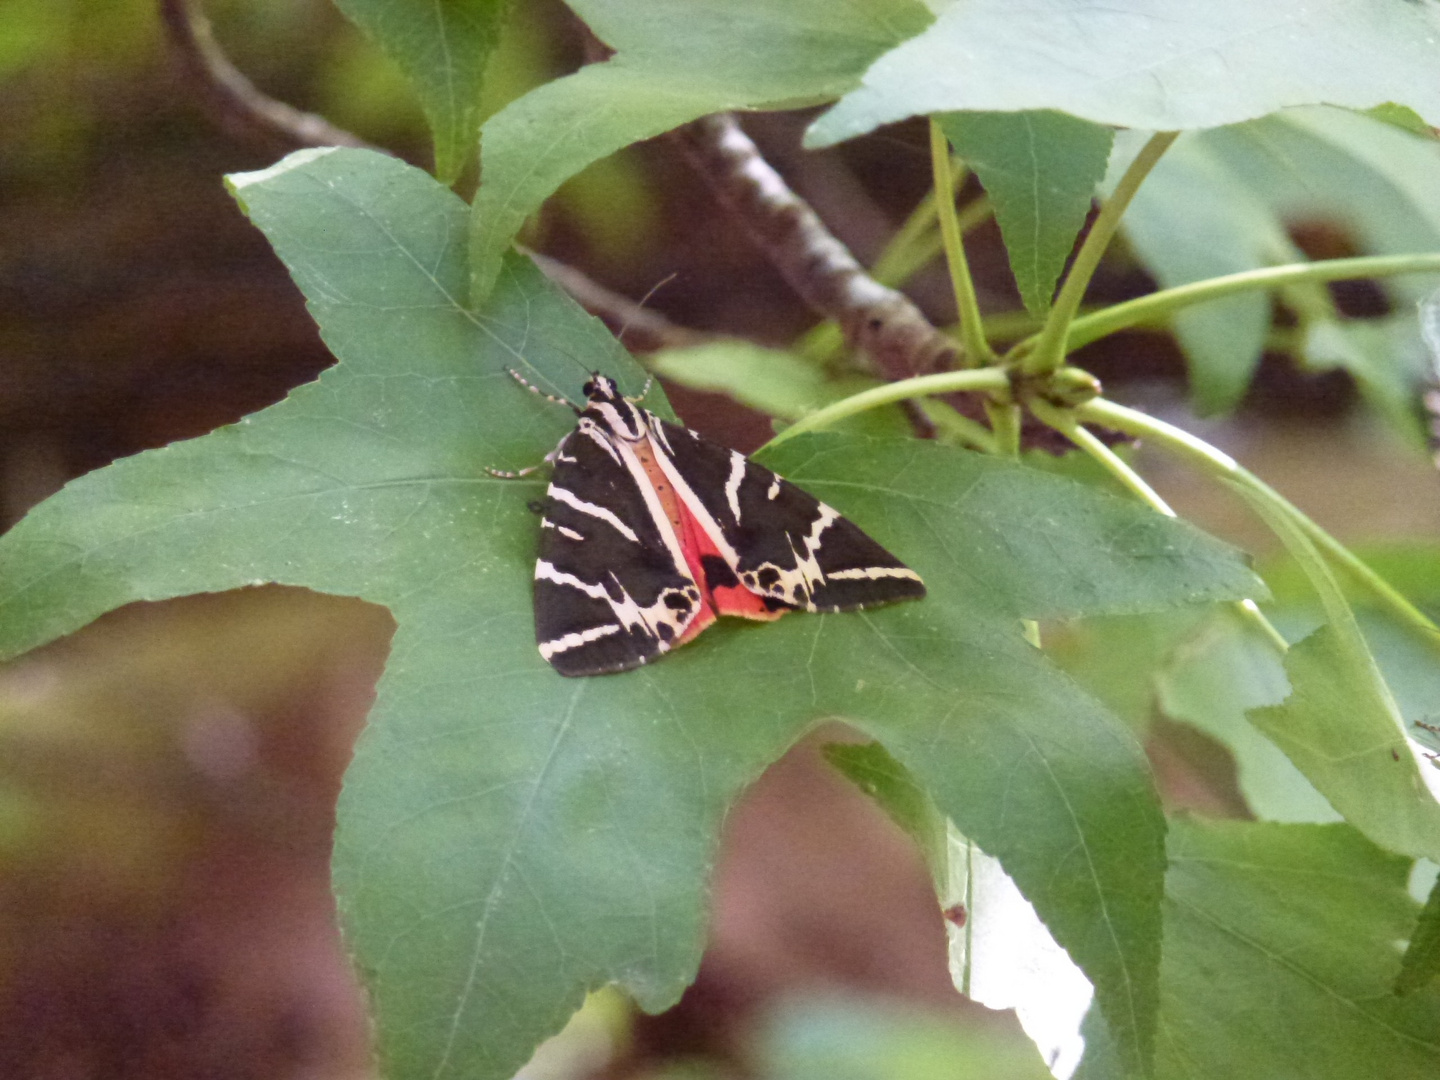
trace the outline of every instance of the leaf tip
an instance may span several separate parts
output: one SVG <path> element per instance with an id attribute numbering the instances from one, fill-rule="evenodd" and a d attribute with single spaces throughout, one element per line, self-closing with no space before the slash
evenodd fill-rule
<path id="1" fill-rule="evenodd" d="M 284 173 L 307 164 L 340 148 L 331 146 L 306 148 L 293 152 L 278 162 L 264 169 L 253 171 L 227 174 L 225 179 L 232 192 L 237 193 L 245 187 L 268 181 Z"/>

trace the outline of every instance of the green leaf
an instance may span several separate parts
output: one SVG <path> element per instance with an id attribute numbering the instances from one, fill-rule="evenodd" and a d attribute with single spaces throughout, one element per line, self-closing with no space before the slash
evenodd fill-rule
<path id="1" fill-rule="evenodd" d="M 954 148 L 978 176 L 992 202 L 1022 301 L 1031 313 L 1042 318 L 1049 310 L 1054 289 L 1086 218 L 1096 186 L 1103 179 L 1113 139 L 1111 130 L 1052 110 L 1014 113 L 949 113 L 935 118 Z"/>
<path id="2" fill-rule="evenodd" d="M 1318 107 L 1288 110 L 1276 116 L 1187 136 L 1176 142 L 1146 179 L 1127 212 L 1122 226 L 1135 253 L 1163 286 L 1172 287 L 1211 277 L 1305 259 L 1286 236 L 1285 222 L 1319 217 L 1348 225 L 1362 253 L 1396 255 L 1440 248 L 1440 214 L 1430 193 L 1440 166 L 1440 147 L 1365 116 L 1338 109 Z M 1411 274 L 1380 282 L 1400 310 L 1392 318 L 1340 324 L 1325 316 L 1329 302 L 1322 296 L 1308 303 L 1293 288 L 1285 294 L 1302 318 L 1306 333 L 1299 358 L 1317 367 L 1342 366 L 1353 372 L 1368 400 L 1397 431 L 1414 441 L 1418 432 L 1419 384 L 1427 365 L 1408 310 L 1433 284 L 1433 276 Z M 1270 327 L 1270 299 L 1259 290 L 1180 310 L 1173 323 L 1188 360 L 1197 411 L 1222 413 L 1233 407 L 1248 386 Z M 1144 139 L 1144 132 L 1127 132 L 1121 134 L 1110 172 L 1111 187 Z"/>
<path id="3" fill-rule="evenodd" d="M 447 184 L 456 180 L 478 144 L 481 115 L 481 95 L 486 65 L 498 43 L 511 0 L 335 0 L 342 12 L 378 44 L 412 83 L 434 135 L 436 175 Z"/>
<path id="4" fill-rule="evenodd" d="M 1180 819 L 1170 822 L 1161 1018 L 1157 1052 L 1156 1080 L 1218 1076 L 1305 1077 L 1311 1080 L 1415 1080 L 1432 1075 L 1440 1048 L 1440 993 L 1432 987 L 1401 999 L 1389 993 L 1397 966 L 1395 943 L 1410 935 L 1418 906 L 1405 890 L 1409 861 L 1376 848 L 1348 826 L 1203 822 Z M 1079 1079 L 1103 1076 L 1104 1045 L 1092 1045 Z"/>
<path id="5" fill-rule="evenodd" d="M 1043 636 L 1045 651 L 1060 667 L 1142 736 L 1149 726 L 1154 708 L 1157 678 L 1174 649 L 1206 614 L 1203 610 L 1185 609 L 1155 614 L 1092 618 L 1072 623 L 1046 627 Z"/>
<path id="6" fill-rule="evenodd" d="M 1433 195 L 1436 174 L 1440 172 L 1440 143 L 1411 135 L 1370 117 L 1341 109 L 1316 107 L 1291 110 L 1253 122 L 1205 133 L 1199 138 L 1256 194 L 1288 221 L 1321 217 L 1348 224 L 1360 251 L 1369 254 L 1423 253 L 1440 249 L 1440 209 Z M 1410 274 L 1384 279 L 1380 284 L 1398 305 L 1418 302 L 1436 285 L 1435 275 Z"/>
<path id="7" fill-rule="evenodd" d="M 348 938 L 369 983 L 385 1065 L 392 1075 L 509 1077 L 595 986 L 616 981 L 649 1010 L 672 1003 L 696 970 L 715 833 L 741 788 L 821 717 L 843 717 L 887 746 L 955 822 L 997 859 L 1093 983 L 1132 1072 L 1143 1070 L 1153 1013 L 1163 855 L 1161 822 L 1143 754 L 1122 726 L 1021 639 L 1019 618 L 1145 610 L 1260 594 L 1264 588 L 1233 549 L 1138 505 L 1019 465 L 934 445 L 813 436 L 788 443 L 766 461 L 856 519 L 926 576 L 931 599 L 879 611 L 717 627 L 660 664 L 618 677 L 560 679 L 536 653 L 530 604 L 536 525 L 526 506 L 540 482 L 495 480 L 485 469 L 536 463 L 574 418 L 515 384 L 506 368 L 561 394 L 598 368 L 638 392 L 643 375 L 608 333 L 522 259 L 512 257 L 483 310 L 464 307 L 466 206 L 422 172 L 370 151 L 301 151 L 269 170 L 232 177 L 233 191 L 292 272 L 339 363 L 274 407 L 206 436 L 123 460 L 69 484 L 0 540 L 0 651 L 13 656 L 127 602 L 278 580 L 386 604 L 398 623 L 391 656 L 342 793 L 333 872 Z"/>
<path id="8" fill-rule="evenodd" d="M 1127 209 L 1121 228 L 1133 251 L 1163 288 L 1172 288 L 1218 276 L 1304 259 L 1287 235 L 1279 214 L 1238 178 L 1203 135 L 1178 139 L 1153 169 Z M 1188 360 L 1193 406 L 1203 415 L 1227 412 L 1235 407 L 1248 387 L 1259 362 L 1271 322 L 1271 297 L 1257 290 L 1179 310 L 1172 320 L 1176 336 Z M 1143 141 L 1143 133 L 1125 133 L 1106 185 L 1112 187 Z"/>
<path id="9" fill-rule="evenodd" d="M 1432 75 L 1440 59 L 1440 17 L 1434 2 L 1396 3 L 1391 0 L 1332 0 L 1319 6 L 1306 0 L 1274 0 L 1261 6 L 1246 0 L 1217 0 L 1201 5 L 1178 0 L 1133 0 L 1079 7 L 1067 0 L 1037 0 L 1018 6 L 1010 0 L 969 0 L 948 6 L 929 29 L 884 55 L 866 72 L 862 84 L 811 125 L 809 145 L 829 145 L 910 116 L 956 111 L 1007 111 L 1055 109 L 1099 123 L 1152 130 L 1208 128 L 1254 118 L 1291 106 L 1325 103 L 1363 109 L 1390 101 L 1407 105 L 1433 125 L 1440 120 L 1440 86 Z"/>
<path id="10" fill-rule="evenodd" d="M 615 56 L 540 87 L 501 110 L 484 124 L 482 184 L 476 198 L 471 240 L 472 300 L 478 303 L 492 287 L 502 255 L 523 223 L 561 184 L 589 164 L 633 142 L 655 136 L 703 115 L 728 109 L 789 106 L 833 98 L 854 86 L 867 65 L 884 51 L 926 27 L 932 16 L 918 0 L 725 0 L 575 0 L 571 5 Z"/>
<path id="11" fill-rule="evenodd" d="M 784 1006 L 763 1035 L 760 1049 L 761 1075 L 797 1080 L 915 1080 L 1048 1080 L 1052 1076 L 1037 1050 L 1008 1015 L 998 1012 L 977 1023 L 957 1023 L 951 1016 L 928 1015 L 913 1008 L 880 1001 L 810 998 Z"/>
<path id="12" fill-rule="evenodd" d="M 1326 563 L 1287 512 L 1244 489 L 1239 489 L 1305 570 L 1324 607 L 1327 622 L 1286 654 L 1284 667 L 1293 691 L 1284 704 L 1250 710 L 1251 721 L 1286 753 L 1289 758 L 1344 817 L 1374 841 L 1393 851 L 1440 861 L 1440 804 L 1427 786 L 1405 738 L 1405 720 L 1368 647 L 1351 610 Z"/>
<path id="13" fill-rule="evenodd" d="M 1421 394 L 1430 376 L 1430 368 L 1417 321 L 1411 311 L 1403 311 L 1387 318 L 1356 320 L 1312 320 L 1305 328 L 1301 349 L 1306 365 L 1317 370 L 1341 368 L 1351 373 L 1365 398 L 1393 431 L 1415 447 L 1424 449 L 1428 437 L 1422 417 Z"/>
<path id="14" fill-rule="evenodd" d="M 1228 747 L 1235 759 L 1238 784 L 1250 808 L 1263 820 L 1298 823 L 1326 823 L 1340 820 L 1340 815 L 1283 753 L 1254 727 L 1246 715 L 1248 710 L 1281 704 L 1291 691 L 1284 667 L 1273 645 L 1254 626 L 1229 610 L 1212 612 L 1191 638 L 1183 643 L 1156 677 L 1159 706 L 1168 717 L 1194 725 Z"/>
<path id="15" fill-rule="evenodd" d="M 1389 102 L 1365 110 L 1366 115 L 1414 135 L 1435 139 L 1435 131 L 1413 110 L 1405 106 Z"/>
<path id="16" fill-rule="evenodd" d="M 1410 994 L 1430 984 L 1440 973 L 1440 879 L 1437 879 L 1410 935 L 1409 945 L 1402 959 L 1401 970 L 1395 981 L 1394 989 L 1396 994 Z"/>

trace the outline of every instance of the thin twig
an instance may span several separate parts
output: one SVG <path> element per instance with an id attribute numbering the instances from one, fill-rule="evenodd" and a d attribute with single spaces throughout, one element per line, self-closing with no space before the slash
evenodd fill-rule
<path id="1" fill-rule="evenodd" d="M 160 0 L 159 9 L 173 58 L 185 79 L 197 93 L 201 104 L 223 130 L 267 149 L 336 146 L 375 148 L 357 136 L 334 125 L 320 116 L 302 111 L 265 95 L 229 61 L 213 37 L 208 20 L 192 0 Z"/>
<path id="2" fill-rule="evenodd" d="M 673 323 L 662 314 L 600 284 L 576 268 L 540 253 L 521 249 L 533 260 L 542 272 L 590 313 L 600 318 L 634 351 L 651 352 L 663 349 L 685 348 L 720 340 L 719 335 L 712 335 Z"/>
<path id="3" fill-rule="evenodd" d="M 959 345 L 931 324 L 908 297 L 875 281 L 767 162 L 730 114 L 717 114 L 694 122 L 679 131 L 680 142 L 698 172 L 810 308 L 838 323 L 850 344 L 869 359 L 877 374 L 893 379 L 955 367 Z"/>

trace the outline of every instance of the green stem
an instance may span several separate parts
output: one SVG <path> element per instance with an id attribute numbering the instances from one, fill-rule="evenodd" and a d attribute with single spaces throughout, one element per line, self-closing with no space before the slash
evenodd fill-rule
<path id="1" fill-rule="evenodd" d="M 1079 424 L 1073 412 L 1056 408 L 1036 398 L 1030 402 L 1031 411 L 1040 420 L 1065 436 L 1109 472 L 1112 476 L 1144 502 L 1163 515 L 1176 519 L 1176 512 L 1144 479 L 1099 438 Z M 1252 600 L 1246 599 L 1238 602 L 1242 617 L 1252 621 L 1282 655 L 1288 650 L 1288 643 Z"/>
<path id="2" fill-rule="evenodd" d="M 944 245 L 942 234 L 938 228 L 905 247 L 897 249 L 892 253 L 888 247 L 872 268 L 870 275 L 882 284 L 898 289 L 930 261 L 943 253 Z M 988 197 L 982 194 L 958 210 L 956 220 L 962 237 L 975 227 L 993 216 L 993 208 Z"/>
<path id="3" fill-rule="evenodd" d="M 936 200 L 942 236 L 960 320 L 961 338 L 967 367 L 978 367 L 994 362 L 995 355 L 984 336 L 977 296 L 966 258 L 954 201 L 954 181 L 952 176 L 949 144 L 938 124 L 932 118 L 930 125 L 932 165 L 935 193 L 951 193 Z"/>
<path id="4" fill-rule="evenodd" d="M 1440 253 L 1358 257 L 1263 268 L 1209 279 L 1149 294 L 1076 319 L 1070 327 L 1069 347 L 1078 348 L 1117 331 L 1138 325 L 1158 323 L 1179 309 L 1245 291 L 1274 288 L 1299 282 L 1321 282 L 1361 278 L 1376 278 L 1416 272 L 1440 272 Z M 1016 344 L 1011 351 L 1012 355 L 1038 352 L 1044 331 Z"/>
<path id="5" fill-rule="evenodd" d="M 984 453 L 995 454 L 999 452 L 995 436 L 992 430 L 964 415 L 940 399 L 929 398 L 918 401 L 921 410 L 936 428 L 937 437 L 942 440 L 961 444 Z"/>
<path id="6" fill-rule="evenodd" d="M 894 286 L 898 283 L 902 267 L 909 266 L 915 258 L 914 249 L 923 244 L 931 258 L 940 251 L 938 233 L 935 229 L 938 214 L 936 191 L 932 189 L 920 201 L 888 242 L 871 267 L 870 275 L 883 284 Z M 952 200 L 963 184 L 968 172 L 961 162 L 953 162 L 952 167 Z"/>
<path id="7" fill-rule="evenodd" d="M 1004 372 L 993 367 L 974 370 L 942 372 L 884 384 L 848 397 L 807 415 L 777 434 L 765 447 L 774 447 L 802 433 L 816 430 L 876 407 L 922 396 L 961 391 L 994 391 L 1009 388 L 1009 378 Z"/>
<path id="8" fill-rule="evenodd" d="M 1018 457 L 1020 446 L 1020 428 L 1021 414 L 1018 406 L 1011 403 L 992 400 L 987 400 L 984 405 L 993 430 L 997 453 L 1012 458 Z"/>
<path id="9" fill-rule="evenodd" d="M 1213 475 L 1219 475 L 1247 489 L 1257 497 L 1286 515 L 1333 561 L 1347 571 L 1385 607 L 1403 622 L 1440 642 L 1440 628 L 1361 560 L 1319 525 L 1268 485 L 1225 453 L 1184 430 L 1145 414 L 1098 398 L 1078 408 L 1077 414 L 1080 419 L 1151 440 Z"/>
<path id="10" fill-rule="evenodd" d="M 1073 262 L 1034 348 L 1023 358 L 1022 369 L 1028 375 L 1044 375 L 1059 369 L 1066 357 L 1071 329 L 1085 292 L 1104 252 L 1112 239 L 1124 212 L 1142 182 L 1163 154 L 1178 136 L 1179 132 L 1161 132 L 1152 136 L 1124 174 L 1110 197 L 1103 205 Z"/>

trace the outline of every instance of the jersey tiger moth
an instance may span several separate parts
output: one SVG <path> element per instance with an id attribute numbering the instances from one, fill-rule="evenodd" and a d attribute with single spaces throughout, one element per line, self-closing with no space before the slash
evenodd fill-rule
<path id="1" fill-rule="evenodd" d="M 764 467 L 685 428 L 666 422 L 621 394 L 614 380 L 596 373 L 584 387 L 586 406 L 577 411 L 578 424 L 546 459 L 554 468 L 542 507 L 540 551 L 534 574 L 534 610 L 539 653 L 563 676 L 585 676 L 633 669 L 696 637 L 721 614 L 770 621 L 792 610 L 830 613 L 925 596 L 920 577 L 836 511 Z M 541 392 L 512 371 L 523 386 Z"/>

